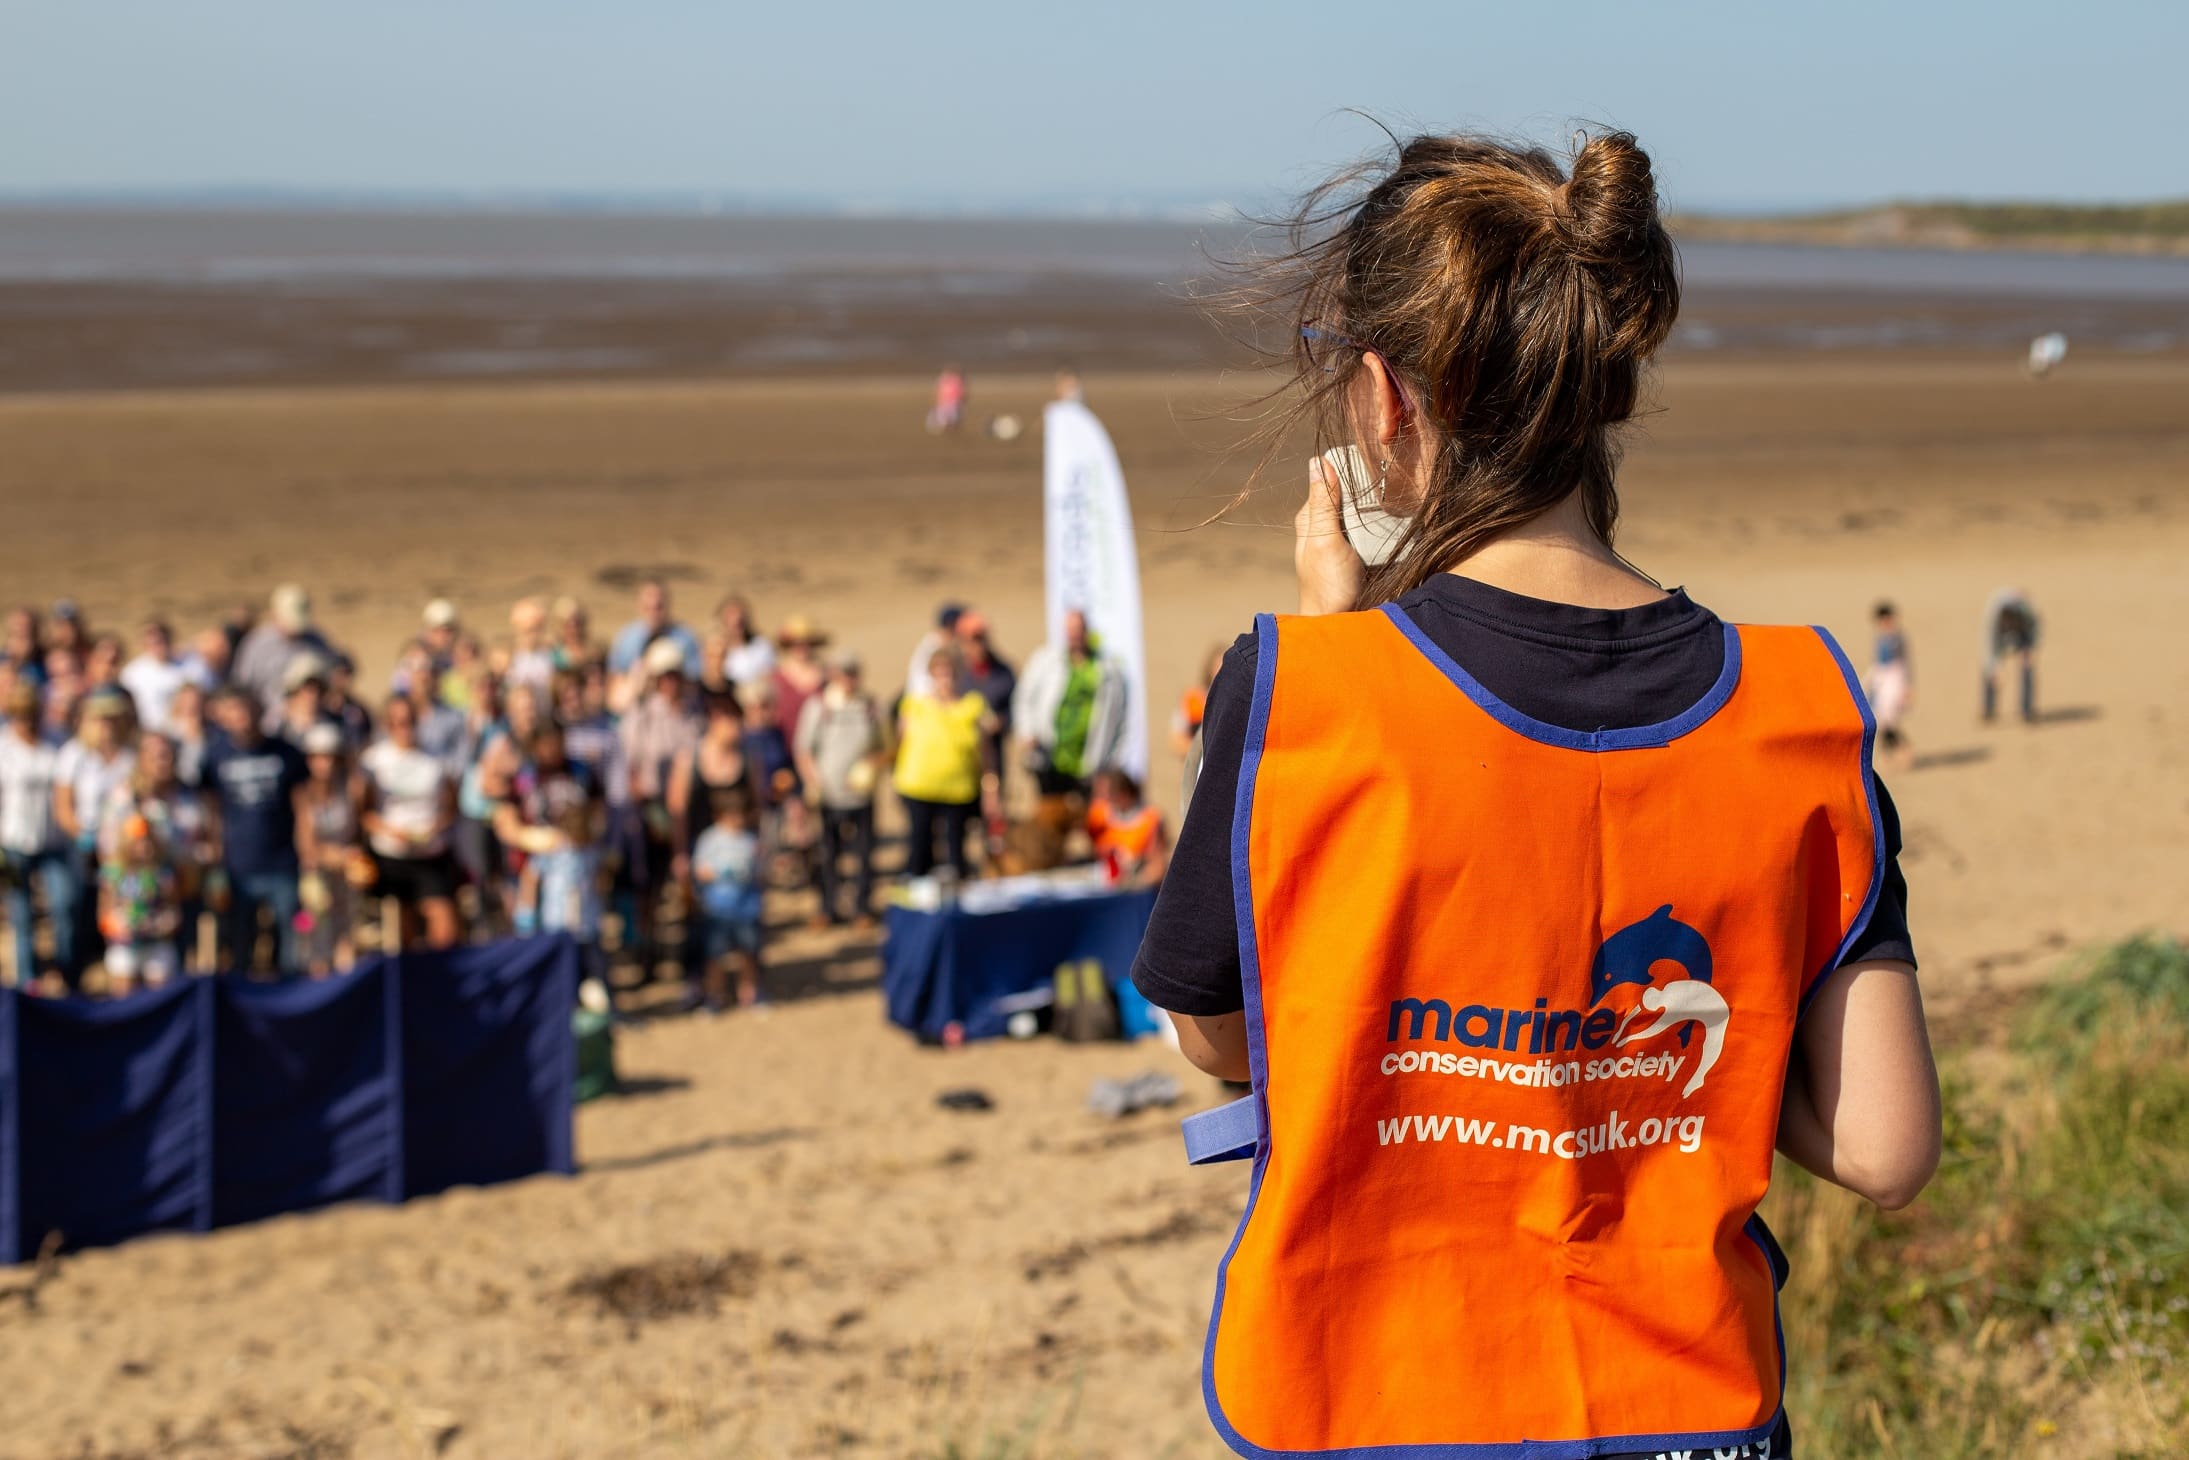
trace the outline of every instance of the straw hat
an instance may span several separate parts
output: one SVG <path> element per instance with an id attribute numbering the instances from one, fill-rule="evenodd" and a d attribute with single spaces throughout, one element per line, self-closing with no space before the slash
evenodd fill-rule
<path id="1" fill-rule="evenodd" d="M 282 680 L 284 692 L 293 692 L 308 684 L 316 681 L 324 684 L 329 668 L 326 659 L 316 653 L 308 651 L 292 656 L 285 665 Z"/>
<path id="2" fill-rule="evenodd" d="M 817 627 L 806 615 L 794 613 L 784 621 L 776 636 L 779 644 L 802 644 L 817 647 L 830 643 L 830 635 Z"/>

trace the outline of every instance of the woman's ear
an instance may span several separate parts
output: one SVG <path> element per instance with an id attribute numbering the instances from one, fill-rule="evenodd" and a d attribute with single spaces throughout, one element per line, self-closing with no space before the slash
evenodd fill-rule
<path id="1" fill-rule="evenodd" d="M 1372 351 L 1363 351 L 1364 374 L 1368 383 L 1367 426 L 1373 437 L 1373 441 L 1361 443 L 1380 461 L 1394 456 L 1396 447 L 1408 424 L 1405 397 L 1382 357 Z"/>
<path id="2" fill-rule="evenodd" d="M 1384 510 L 1404 517 L 1419 511 L 1424 481 L 1424 451 L 1428 439 L 1411 411 L 1408 397 L 1382 357 L 1371 351 L 1363 352 L 1363 426 L 1371 439 L 1361 442 L 1383 482 L 1381 505 Z"/>

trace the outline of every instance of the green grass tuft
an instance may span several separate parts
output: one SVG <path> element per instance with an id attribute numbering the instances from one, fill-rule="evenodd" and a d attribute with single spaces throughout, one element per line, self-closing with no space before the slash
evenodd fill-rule
<path id="1" fill-rule="evenodd" d="M 1765 1209 L 1796 1264 L 1783 1304 L 1797 1442 L 1807 1454 L 1981 1457 L 2084 1453 L 2170 1455 L 2189 1453 L 2189 948 L 2174 940 L 2144 936 L 2115 946 L 2076 967 L 2027 1009 L 2011 1040 L 2015 1072 L 2003 1087 L 1979 1094 L 1960 1055 L 1944 1058 L 1948 1137 L 1939 1176 L 1913 1209 L 1889 1215 L 1786 1166 Z M 2076 1433 L 2109 1427 L 2102 1449 L 2078 1448 Z"/>

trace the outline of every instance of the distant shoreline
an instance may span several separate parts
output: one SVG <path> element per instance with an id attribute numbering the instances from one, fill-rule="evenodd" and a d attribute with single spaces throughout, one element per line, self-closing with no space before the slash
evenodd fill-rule
<path id="1" fill-rule="evenodd" d="M 1875 249 L 1888 248 L 1994 252 L 2084 253 L 2166 257 L 2189 256 L 2189 200 L 2150 203 L 2088 206 L 2033 203 L 1896 203 L 1861 209 L 1752 218 L 1710 214 L 1675 215 L 1669 222 L 1676 237 L 1688 241 Z"/>

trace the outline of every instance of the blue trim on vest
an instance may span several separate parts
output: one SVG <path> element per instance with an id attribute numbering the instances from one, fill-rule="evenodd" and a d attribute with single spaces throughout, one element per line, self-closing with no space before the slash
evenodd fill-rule
<path id="1" fill-rule="evenodd" d="M 1775 1339 L 1779 1356 L 1780 1418 L 1784 1413 L 1788 1359 L 1780 1297 L 1791 1271 L 1790 1261 L 1759 1212 L 1752 1212 L 1743 1229 L 1762 1251 L 1773 1280 L 1773 1310 Z"/>
<path id="2" fill-rule="evenodd" d="M 1261 1134 L 1258 1102 L 1250 1095 L 1185 1117 L 1181 1124 L 1189 1164 L 1198 1165 L 1251 1158 L 1257 1148 Z"/>
<path id="3" fill-rule="evenodd" d="M 1205 1405 L 1219 1436 L 1234 1452 L 1253 1460 L 1288 1460 L 1294 1456 L 1319 1455 L 1334 1460 L 1594 1460 L 1598 1457 L 1683 1449 L 1735 1448 L 1769 1440 L 1783 1419 L 1785 1347 L 1780 1329 L 1781 1406 L 1764 1424 L 1744 1430 L 1682 1434 L 1613 1436 L 1579 1440 L 1524 1440 L 1508 1443 L 1441 1443 L 1351 1447 L 1321 1451 L 1274 1451 L 1244 1439 L 1224 1414 L 1214 1381 L 1214 1357 L 1230 1265 L 1251 1221 L 1270 1155 L 1267 1097 L 1268 1074 L 1249 853 L 1253 806 L 1276 676 L 1278 639 L 1274 617 L 1257 615 L 1257 669 L 1234 808 L 1231 843 L 1235 918 L 1237 922 L 1254 1112 L 1259 1130 L 1245 1211 L 1219 1266 L 1214 1302 L 1203 1353 L 1202 1385 Z M 1695 727 L 1728 698 L 1738 677 L 1738 634 L 1728 625 L 1727 668 L 1708 697 L 1673 726 L 1693 717 L 1693 723 L 1659 739 L 1633 744 L 1660 744 Z M 1393 614 L 1394 621 L 1472 697 L 1513 728 L 1528 732 L 1504 717 L 1515 714 L 1469 680 L 1402 615 Z M 1779 1264 L 1771 1262 L 1771 1247 L 1758 1240 L 1776 1279 Z M 1616 749 L 1626 745 L 1599 743 L 1575 748 Z M 1601 732 L 1593 739 L 1639 732 Z"/>
<path id="4" fill-rule="evenodd" d="M 1267 1072 L 1259 962 L 1249 855 L 1253 805 L 1274 688 L 1278 651 L 1278 636 L 1273 615 L 1256 616 L 1257 656 L 1256 674 L 1233 811 L 1231 850 L 1235 920 L 1237 927 L 1251 1080 L 1260 1135 L 1255 1148 L 1247 1201 L 1238 1226 L 1221 1260 L 1203 1355 L 1202 1382 L 1205 1407 L 1219 1436 L 1238 1453 L 1252 1455 L 1258 1452 L 1232 1426 L 1223 1411 L 1214 1380 L 1214 1360 L 1218 1330 L 1223 1311 L 1229 1267 L 1251 1221 L 1268 1163 Z"/>
<path id="5" fill-rule="evenodd" d="M 1866 797 L 1873 844 L 1873 863 L 1868 887 L 1862 905 L 1825 967 L 1819 970 L 1799 999 L 1796 1016 L 1797 1024 L 1830 975 L 1840 967 L 1854 943 L 1870 923 L 1882 890 L 1886 857 L 1873 756 L 1876 727 L 1875 717 L 1852 664 L 1832 635 L 1821 627 L 1811 626 L 1837 664 L 1863 725 L 1860 755 L 1860 772 Z"/>
<path id="6" fill-rule="evenodd" d="M 1675 718 L 1651 725 L 1609 730 L 1577 731 L 1540 721 L 1507 705 L 1462 668 L 1394 603 L 1385 603 L 1380 610 L 1441 673 L 1473 702 L 1507 728 L 1527 738 L 1556 747 L 1593 752 L 1662 747 L 1700 727 L 1730 699 L 1740 679 L 1741 642 L 1734 625 L 1724 624 L 1724 659 L 1720 675 L 1702 699 Z"/>

